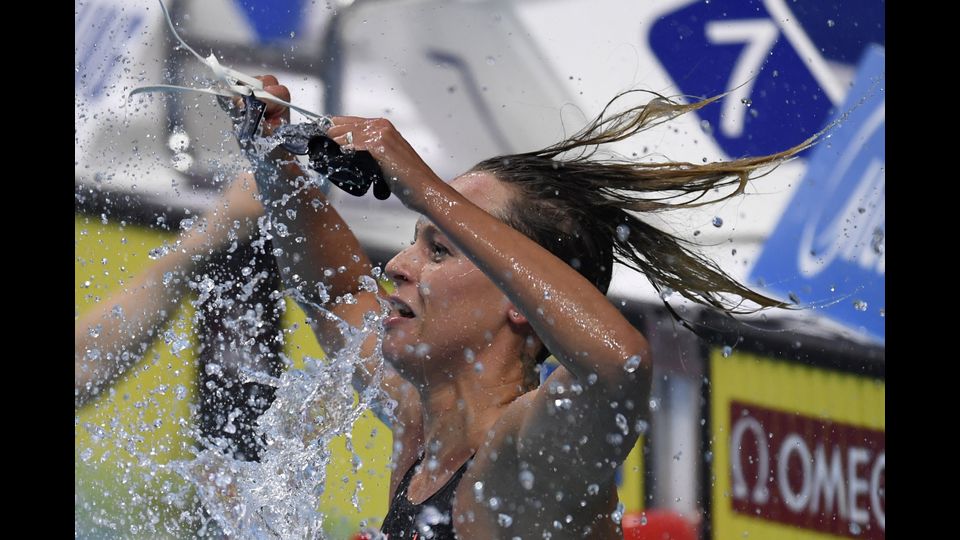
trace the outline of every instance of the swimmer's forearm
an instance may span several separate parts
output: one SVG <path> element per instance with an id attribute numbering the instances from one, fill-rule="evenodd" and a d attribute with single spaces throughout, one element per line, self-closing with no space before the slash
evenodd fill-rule
<path id="1" fill-rule="evenodd" d="M 316 301 L 317 285 L 323 284 L 332 299 L 347 293 L 357 294 L 360 276 L 371 274 L 372 263 L 348 225 L 329 202 L 321 190 L 315 186 L 305 184 L 305 177 L 286 174 L 266 187 L 258 171 L 256 180 L 263 194 L 266 188 L 274 193 L 268 193 L 265 205 L 275 225 L 272 231 L 274 247 L 281 249 L 277 258 L 283 280 L 288 287 L 298 287 L 311 301 Z M 277 223 L 287 228 L 287 234 L 282 236 L 276 227 Z"/>

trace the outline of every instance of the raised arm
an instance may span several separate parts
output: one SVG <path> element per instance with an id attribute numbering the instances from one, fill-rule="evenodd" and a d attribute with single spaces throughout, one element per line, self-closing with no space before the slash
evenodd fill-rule
<path id="1" fill-rule="evenodd" d="M 212 253 L 227 245 L 232 239 L 247 239 L 255 229 L 257 217 L 262 214 L 262 208 L 256 199 L 256 188 L 251 174 L 244 173 L 237 177 L 196 225 L 180 237 L 178 246 L 141 273 L 124 289 L 108 297 L 84 314 L 75 324 L 75 406 L 80 407 L 91 400 L 112 384 L 128 369 L 140 359 L 160 328 L 170 319 L 184 296 L 189 292 L 188 283 L 191 273 Z"/>
<path id="2" fill-rule="evenodd" d="M 570 266 L 524 235 L 474 204 L 463 195 L 444 182 L 429 168 L 389 122 L 382 119 L 369 120 L 352 117 L 338 117 L 328 133 L 340 142 L 346 142 L 345 133 L 352 132 L 352 140 L 357 150 L 368 150 L 377 158 L 391 182 L 393 191 L 409 208 L 426 216 L 440 229 L 483 271 L 493 280 L 527 319 L 548 348 L 567 369 L 584 382 L 596 377 L 597 383 L 612 393 L 635 390 L 629 383 L 636 378 L 623 376 L 649 367 L 647 341 L 606 298 L 600 291 Z M 641 357 L 637 369 L 625 370 L 624 366 L 634 356 Z"/>
<path id="3" fill-rule="evenodd" d="M 354 327 L 363 326 L 365 313 L 381 311 L 377 294 L 361 287 L 361 280 L 371 276 L 372 264 L 355 235 L 319 188 L 308 183 L 293 156 L 279 147 L 269 155 L 264 166 L 258 167 L 257 180 L 273 225 L 273 245 L 279 249 L 277 259 L 284 285 L 299 290 L 296 300 L 308 315 L 310 324 L 320 344 L 328 354 L 334 354 L 344 346 L 339 319 Z M 353 383 L 357 391 L 363 391 L 371 382 L 376 371 L 382 369 L 381 387 L 398 405 L 395 414 L 400 423 L 406 425 L 420 421 L 420 401 L 416 389 L 387 364 L 379 365 L 376 336 L 372 336 L 362 345 L 361 354 L 368 359 L 363 368 L 355 371 Z M 263 121 L 263 136 L 268 135 L 281 124 L 289 121 L 289 110 L 276 104 L 268 104 Z M 265 90 L 289 102 L 290 92 L 272 76 L 264 76 Z M 354 301 L 336 302 L 338 297 L 342 298 L 351 295 Z"/>
<path id="4" fill-rule="evenodd" d="M 529 453 L 529 462 L 557 471 L 565 464 L 592 463 L 605 459 L 614 464 L 621 462 L 636 439 L 635 422 L 645 408 L 650 388 L 650 361 L 647 341 L 593 284 L 553 254 L 478 206 L 437 177 L 388 121 L 341 117 L 327 134 L 344 144 L 348 131 L 357 150 L 368 150 L 376 157 L 390 180 L 392 191 L 410 208 L 426 216 L 500 288 L 562 365 L 539 391 L 522 397 L 523 407 L 514 424 L 519 434 L 518 451 Z M 591 443 L 581 452 L 556 457 L 550 466 L 537 454 L 586 437 L 595 442 L 619 431 L 622 442 L 613 452 L 608 444 Z M 573 414 L 575 422 L 558 422 L 552 389 L 557 384 L 567 388 L 563 398 L 570 400 L 564 414 Z M 613 474 L 613 466 L 599 473 L 597 480 Z"/>

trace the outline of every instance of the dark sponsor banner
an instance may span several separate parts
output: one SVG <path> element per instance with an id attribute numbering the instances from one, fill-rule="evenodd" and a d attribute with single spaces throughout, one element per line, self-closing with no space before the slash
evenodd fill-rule
<path id="1" fill-rule="evenodd" d="M 729 465 L 731 505 L 734 512 L 758 519 L 851 538 L 885 539 L 885 432 L 736 401 L 730 401 Z"/>

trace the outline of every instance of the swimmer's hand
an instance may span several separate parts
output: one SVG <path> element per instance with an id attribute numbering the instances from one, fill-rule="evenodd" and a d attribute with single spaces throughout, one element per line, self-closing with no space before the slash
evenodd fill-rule
<path id="1" fill-rule="evenodd" d="M 327 135 L 342 147 L 343 151 L 368 151 L 380 166 L 392 193 L 396 195 L 407 207 L 419 212 L 424 208 L 424 200 L 430 184 L 434 182 L 444 183 L 431 169 L 389 120 L 382 118 L 364 118 L 352 116 L 333 116 L 332 125 L 327 131 Z"/>

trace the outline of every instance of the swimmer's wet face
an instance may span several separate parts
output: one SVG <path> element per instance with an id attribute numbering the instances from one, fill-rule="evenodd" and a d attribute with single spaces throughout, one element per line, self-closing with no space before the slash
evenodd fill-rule
<path id="1" fill-rule="evenodd" d="M 491 280 L 437 228 L 423 217 L 417 223 L 414 242 L 386 265 L 386 273 L 397 284 L 392 299 L 393 307 L 384 323 L 385 333 L 383 348 L 384 357 L 405 377 L 418 383 L 428 383 L 435 378 L 447 378 L 463 370 L 475 368 L 467 361 L 468 349 L 477 356 L 495 341 L 509 338 L 512 331 L 508 320 L 511 303 Z M 472 202 L 489 213 L 496 215 L 514 194 L 513 189 L 487 173 L 471 173 L 453 180 L 450 184 Z"/>

